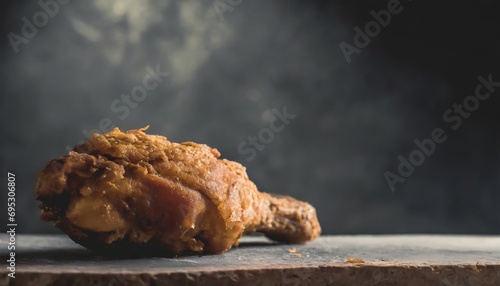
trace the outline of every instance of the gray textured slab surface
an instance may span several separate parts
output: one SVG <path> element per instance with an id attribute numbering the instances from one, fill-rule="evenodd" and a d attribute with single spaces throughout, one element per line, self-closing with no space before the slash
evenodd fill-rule
<path id="1" fill-rule="evenodd" d="M 89 251 L 62 235 L 18 235 L 16 249 L 17 266 L 15 282 L 19 285 L 65 285 L 77 283 L 99 285 L 184 285 L 200 283 L 206 284 L 271 285 L 277 284 L 292 285 L 328 285 L 332 283 L 340 285 L 420 285 L 429 283 L 447 285 L 500 285 L 500 236 L 445 236 L 411 235 L 387 236 L 324 236 L 305 245 L 293 245 L 275 244 L 262 237 L 244 237 L 239 247 L 221 255 L 189 256 L 170 258 L 159 257 L 139 258 L 118 258 L 104 257 Z M 9 284 L 6 267 L 2 267 L 0 284 Z M 0 253 L 5 258 L 7 236 L 1 235 L 0 240 L 3 246 Z M 365 263 L 347 263 L 346 258 L 362 258 Z M 295 248 L 295 253 L 290 252 L 291 247 Z"/>

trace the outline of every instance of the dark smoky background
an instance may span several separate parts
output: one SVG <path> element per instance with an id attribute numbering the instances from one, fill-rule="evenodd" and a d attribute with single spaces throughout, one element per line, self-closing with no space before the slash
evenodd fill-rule
<path id="1" fill-rule="evenodd" d="M 150 125 L 148 133 L 166 135 L 171 141 L 196 141 L 216 147 L 225 158 L 245 164 L 250 177 L 262 191 L 290 195 L 315 205 L 325 234 L 388 233 L 459 233 L 500 234 L 500 183 L 499 86 L 455 131 L 443 118 L 444 112 L 474 93 L 480 76 L 500 82 L 500 1 L 483 1 L 475 3 L 400 1 L 401 13 L 392 15 L 390 23 L 348 62 L 339 45 L 344 42 L 354 46 L 355 26 L 365 31 L 365 25 L 374 19 L 370 12 L 385 9 L 391 1 L 360 2 L 312 1 L 122 1 L 74 1 L 57 5 L 58 9 L 36 33 L 13 45 L 11 32 L 23 38 L 23 16 L 32 24 L 37 11 L 44 11 L 37 1 L 4 1 L 0 1 L 1 41 L 1 153 L 3 185 L 0 219 L 3 231 L 7 221 L 7 170 L 16 174 L 17 192 L 16 218 L 19 232 L 51 233 L 58 232 L 52 225 L 41 221 L 34 191 L 37 175 L 47 161 L 68 153 L 67 148 L 85 140 L 85 131 L 108 129 L 110 124 L 124 130 Z M 442 128 L 448 137 L 404 182 L 397 182 L 393 193 L 384 175 L 386 171 L 398 174 L 399 155 L 407 158 L 416 147 L 414 140 L 429 138 L 434 128 Z M 140 101 L 124 102 L 120 98 L 143 84 L 148 67 L 170 73 Z M 282 114 L 284 109 L 295 116 L 282 131 L 271 134 L 266 131 L 278 110 Z M 258 150 L 250 145 L 249 136 L 259 137 L 259 132 L 267 141 Z"/>

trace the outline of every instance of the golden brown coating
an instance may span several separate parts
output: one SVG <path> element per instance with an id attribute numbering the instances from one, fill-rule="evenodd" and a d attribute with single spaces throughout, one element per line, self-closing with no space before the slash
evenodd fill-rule
<path id="1" fill-rule="evenodd" d="M 152 250 L 161 253 L 202 252 L 209 253 L 221 253 L 236 245 L 243 233 L 264 232 L 269 238 L 279 241 L 293 243 L 302 243 L 317 237 L 321 231 L 314 207 L 309 204 L 285 196 L 279 197 L 259 192 L 253 182 L 249 180 L 244 167 L 238 163 L 219 158 L 221 153 L 207 145 L 190 142 L 180 143 L 169 142 L 165 137 L 145 134 L 145 128 L 123 132 L 117 128 L 106 134 L 94 134 L 90 140 L 76 147 L 68 155 L 48 163 L 39 176 L 36 188 L 37 199 L 41 201 L 42 219 L 52 221 L 75 241 L 89 248 L 120 251 L 124 248 L 131 250 Z"/>

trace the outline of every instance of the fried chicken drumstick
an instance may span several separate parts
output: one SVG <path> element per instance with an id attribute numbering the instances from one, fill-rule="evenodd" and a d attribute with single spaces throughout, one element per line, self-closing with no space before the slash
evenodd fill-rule
<path id="1" fill-rule="evenodd" d="M 52 221 L 75 241 L 91 249 L 112 251 L 152 250 L 158 253 L 180 253 L 184 252 L 217 253 L 225 252 L 239 242 L 241 235 L 260 231 L 273 240 L 290 243 L 302 243 L 318 237 L 321 231 L 314 207 L 307 203 L 285 196 L 275 196 L 258 191 L 253 182 L 249 180 L 244 167 L 238 163 L 219 158 L 220 154 L 217 150 L 206 145 L 191 142 L 174 143 L 161 136 L 145 134 L 145 128 L 123 132 L 117 128 L 106 134 L 94 134 L 90 140 L 77 146 L 66 156 L 49 162 L 40 174 L 36 187 L 36 198 L 41 201 L 41 216 L 43 220 Z"/>

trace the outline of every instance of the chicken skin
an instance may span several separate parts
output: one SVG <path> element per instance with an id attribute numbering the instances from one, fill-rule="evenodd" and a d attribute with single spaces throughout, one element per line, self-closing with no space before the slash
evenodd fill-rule
<path id="1" fill-rule="evenodd" d="M 321 231 L 314 207 L 307 203 L 285 196 L 276 196 L 258 191 L 254 183 L 249 179 L 243 166 L 235 162 L 221 159 L 219 151 L 206 145 L 190 142 L 174 143 L 161 136 L 145 134 L 145 128 L 123 132 L 117 128 L 106 134 L 94 134 L 90 140 L 77 146 L 66 156 L 50 161 L 40 174 L 36 186 L 36 198 L 41 201 L 41 216 L 43 220 L 52 221 L 73 240 L 88 248 L 113 252 L 128 251 L 152 251 L 156 253 L 173 254 L 190 252 L 199 253 L 223 253 L 238 243 L 243 234 L 261 232 L 273 240 L 290 243 L 303 243 L 319 236 Z"/>

